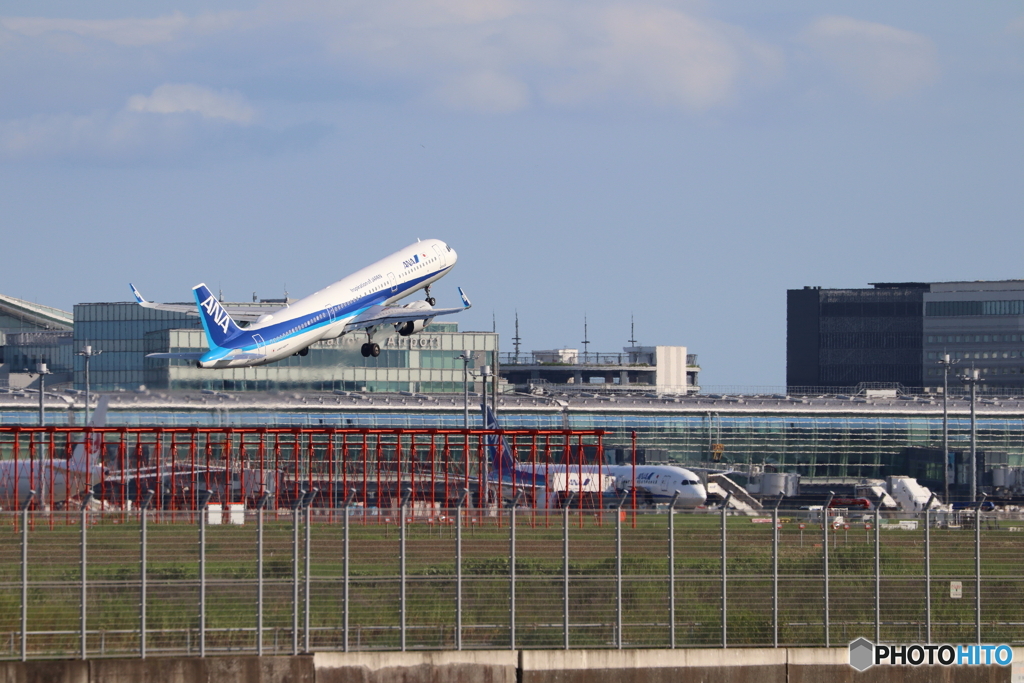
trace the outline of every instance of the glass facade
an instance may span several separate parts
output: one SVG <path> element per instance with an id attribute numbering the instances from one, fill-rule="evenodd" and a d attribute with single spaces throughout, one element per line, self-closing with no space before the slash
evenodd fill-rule
<path id="1" fill-rule="evenodd" d="M 72 373 L 74 357 L 72 332 L 51 332 L 26 332 L 7 334 L 1 362 L 7 365 L 9 371 L 17 373 L 36 372 L 38 363 L 47 363 L 49 373 Z"/>

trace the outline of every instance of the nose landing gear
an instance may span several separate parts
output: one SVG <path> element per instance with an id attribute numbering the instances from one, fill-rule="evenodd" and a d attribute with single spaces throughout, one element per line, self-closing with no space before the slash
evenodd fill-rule
<path id="1" fill-rule="evenodd" d="M 379 344 L 375 343 L 364 343 L 361 347 L 361 353 L 363 357 L 378 357 L 380 354 L 380 348 Z"/>
<path id="2" fill-rule="evenodd" d="M 430 287 L 428 284 L 424 289 L 426 296 L 426 302 L 431 306 L 436 305 L 436 299 L 431 296 L 430 291 Z"/>

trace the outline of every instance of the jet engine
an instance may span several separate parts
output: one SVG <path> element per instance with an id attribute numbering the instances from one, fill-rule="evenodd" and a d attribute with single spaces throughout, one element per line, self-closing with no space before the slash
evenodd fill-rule
<path id="1" fill-rule="evenodd" d="M 433 316 L 397 324 L 396 329 L 400 336 L 410 336 L 422 331 L 432 320 Z M 415 301 L 402 307 L 407 309 L 428 311 L 432 310 L 432 306 L 428 302 L 422 301 Z"/>

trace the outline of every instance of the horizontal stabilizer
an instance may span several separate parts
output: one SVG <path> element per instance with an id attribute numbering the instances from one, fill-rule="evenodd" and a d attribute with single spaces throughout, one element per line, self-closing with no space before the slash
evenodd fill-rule
<path id="1" fill-rule="evenodd" d="M 172 353 L 151 353 L 146 355 L 147 358 L 178 359 L 193 360 L 199 360 L 205 355 L 204 352 L 174 352 Z"/>

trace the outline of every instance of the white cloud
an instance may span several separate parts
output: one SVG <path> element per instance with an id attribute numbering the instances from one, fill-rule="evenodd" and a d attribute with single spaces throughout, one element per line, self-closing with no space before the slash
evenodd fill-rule
<path id="1" fill-rule="evenodd" d="M 203 71 L 224 69 L 235 75 L 241 63 L 254 73 L 300 74 L 303 82 L 329 81 L 367 84 L 392 96 L 396 91 L 409 100 L 425 99 L 446 108 L 487 112 L 510 112 L 532 105 L 587 107 L 611 102 L 704 110 L 732 102 L 746 84 L 779 70 L 780 51 L 750 38 L 740 29 L 684 9 L 671 0 L 648 2 L 605 0 L 271 0 L 252 10 L 188 16 L 179 13 L 148 19 L 81 20 L 38 18 L 1 18 L 0 26 L 35 41 L 34 49 L 59 52 L 58 43 L 74 37 L 76 50 L 117 49 L 95 60 L 97 76 L 145 68 L 148 77 L 161 72 L 168 81 L 179 64 L 195 70 L 199 54 Z"/>
<path id="2" fill-rule="evenodd" d="M 127 111 L 168 114 L 192 112 L 199 114 L 205 118 L 219 118 L 246 125 L 251 122 L 255 112 L 240 93 L 226 90 L 218 92 L 195 84 L 163 84 L 155 89 L 151 95 L 134 95 L 128 99 Z"/>
<path id="3" fill-rule="evenodd" d="M 919 34 L 885 25 L 842 16 L 821 17 L 811 24 L 804 33 L 804 40 L 828 63 L 856 86 L 874 97 L 885 99 L 910 93 L 935 82 L 940 74 L 935 44 L 928 38 Z"/>
<path id="4" fill-rule="evenodd" d="M 151 95 L 135 95 L 129 98 L 125 106 L 115 113 L 96 111 L 87 115 L 38 115 L 16 120 L 0 121 L 0 158 L 75 158 L 119 162 L 153 159 L 182 158 L 194 153 L 225 146 L 244 146 L 248 143 L 266 142 L 267 131 L 254 131 L 251 135 L 240 132 L 254 119 L 255 112 L 240 93 L 229 91 L 218 92 L 195 84 L 165 84 L 156 88 Z"/>

